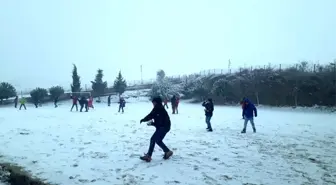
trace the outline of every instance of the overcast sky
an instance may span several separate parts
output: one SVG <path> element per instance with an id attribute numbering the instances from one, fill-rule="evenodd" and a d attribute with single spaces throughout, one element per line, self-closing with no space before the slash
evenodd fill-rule
<path id="1" fill-rule="evenodd" d="M 68 89 L 71 82 L 72 63 L 76 64 L 83 84 L 90 84 L 99 68 L 104 70 L 106 80 L 111 84 L 120 69 L 127 80 L 141 80 L 140 65 L 143 65 L 143 79 L 155 78 L 155 74 L 158 69 L 164 69 L 167 75 L 173 75 L 194 73 L 204 69 L 227 68 L 227 60 L 231 59 L 233 68 L 246 65 L 263 65 L 268 63 L 283 64 L 288 64 L 303 60 L 319 61 L 323 63 L 332 62 L 336 55 L 336 0 L 168 0 L 38 0 L 0 0 L 0 81 L 7 81 L 12 83 L 20 90 L 38 86 L 47 87 L 54 85 L 61 85 Z"/>

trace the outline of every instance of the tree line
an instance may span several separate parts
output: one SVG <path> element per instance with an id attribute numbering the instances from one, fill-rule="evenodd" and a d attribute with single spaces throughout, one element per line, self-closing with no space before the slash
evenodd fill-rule
<path id="1" fill-rule="evenodd" d="M 35 105 L 37 105 L 37 103 L 42 101 L 49 97 L 52 101 L 53 100 L 62 96 L 65 92 L 63 86 L 54 86 L 48 89 L 37 87 L 30 92 L 30 96 Z M 106 81 L 103 81 L 103 69 L 98 69 L 94 80 L 91 81 L 92 87 L 92 91 L 93 95 L 99 97 L 105 93 L 108 88 L 108 85 Z M 17 92 L 14 86 L 7 82 L 0 82 L 0 102 L 2 105 L 3 100 L 17 96 L 18 96 Z M 72 73 L 72 84 L 70 85 L 72 93 L 80 97 L 82 90 L 80 77 L 77 70 L 77 67 L 74 63 Z M 119 94 L 121 94 L 125 92 L 127 85 L 126 81 L 123 77 L 120 70 L 114 82 L 112 89 Z"/>
<path id="2" fill-rule="evenodd" d="M 309 65 L 309 63 L 304 61 L 284 69 L 268 67 L 246 68 L 241 68 L 238 72 L 222 74 L 214 74 L 206 76 L 198 75 L 192 75 L 184 79 L 166 77 L 163 70 L 157 71 L 157 78 L 153 85 L 149 93 L 149 97 L 160 96 L 164 98 L 175 95 L 179 95 L 186 100 L 192 98 L 196 101 L 202 101 L 209 96 L 218 104 L 237 104 L 244 97 L 248 98 L 257 104 L 276 106 L 313 106 L 317 105 L 322 106 L 336 106 L 336 62 L 323 65 Z"/>
<path id="3" fill-rule="evenodd" d="M 200 100 L 206 97 L 212 97 L 218 104 L 230 104 L 239 102 L 243 97 L 247 97 L 257 104 L 276 106 L 313 106 L 317 105 L 322 106 L 336 106 L 336 62 L 323 65 L 309 65 L 309 63 L 304 61 L 284 69 L 276 69 L 271 67 L 263 68 L 242 68 L 237 72 L 218 75 L 212 75 L 205 77 L 199 75 L 188 79 L 182 82 L 182 88 L 181 92 L 188 98 L 193 98 Z"/>

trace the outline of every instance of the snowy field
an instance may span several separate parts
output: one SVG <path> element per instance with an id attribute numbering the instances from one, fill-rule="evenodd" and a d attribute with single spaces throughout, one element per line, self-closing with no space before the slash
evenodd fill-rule
<path id="1" fill-rule="evenodd" d="M 172 129 L 164 141 L 174 152 L 174 156 L 165 162 L 162 158 L 162 151 L 156 146 L 152 162 L 148 163 L 139 160 L 139 156 L 148 150 L 149 139 L 155 128 L 139 124 L 139 120 L 151 110 L 152 106 L 149 102 L 140 102 L 132 101 L 126 105 L 126 112 L 122 114 L 117 113 L 117 103 L 108 108 L 105 104 L 95 104 L 96 109 L 88 112 L 70 112 L 70 101 L 60 105 L 56 110 L 51 104 L 36 109 L 29 105 L 27 110 L 17 110 L 11 107 L 0 108 L 0 152 L 2 161 L 14 162 L 24 167 L 34 175 L 50 182 L 66 185 L 86 184 L 93 185 L 161 185 L 173 184 L 188 185 L 262 185 L 277 185 L 284 184 L 297 185 L 306 184 L 323 185 L 336 184 L 336 115 L 329 113 L 311 113 L 273 110 L 260 108 L 256 121 L 257 133 L 253 134 L 249 124 L 246 134 L 240 134 L 243 124 L 240 107 L 215 107 L 213 122 L 214 132 L 210 133 L 205 131 L 203 108 L 197 104 L 180 103 L 180 115 L 171 115 Z"/>

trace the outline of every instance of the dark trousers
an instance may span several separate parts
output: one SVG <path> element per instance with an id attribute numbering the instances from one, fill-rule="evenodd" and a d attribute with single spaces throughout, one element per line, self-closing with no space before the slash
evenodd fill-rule
<path id="1" fill-rule="evenodd" d="M 172 114 L 175 114 L 176 112 L 176 105 L 172 105 L 172 110 L 173 110 Z"/>
<path id="2" fill-rule="evenodd" d="M 15 108 L 17 108 L 17 102 L 14 103 Z"/>
<path id="3" fill-rule="evenodd" d="M 208 129 L 212 129 L 211 122 L 210 121 L 212 117 L 213 116 L 206 116 L 205 123 L 206 121 L 207 127 Z"/>
<path id="4" fill-rule="evenodd" d="M 147 155 L 151 157 L 154 150 L 155 144 L 157 144 L 165 153 L 169 151 L 170 151 L 167 147 L 163 142 L 164 137 L 165 137 L 168 132 L 165 128 L 157 128 L 153 135 L 152 136 L 150 140 L 150 143 Z"/>
<path id="5" fill-rule="evenodd" d="M 19 108 L 20 111 L 23 106 L 26 111 L 26 107 L 25 104 L 21 104 Z"/>
<path id="6" fill-rule="evenodd" d="M 121 109 L 123 114 L 124 112 L 124 107 L 123 106 L 119 106 L 119 110 L 118 111 L 119 113 Z"/>
<path id="7" fill-rule="evenodd" d="M 80 111 L 81 113 L 84 107 L 85 107 L 87 113 L 88 111 L 88 104 L 80 104 Z"/>
<path id="8" fill-rule="evenodd" d="M 58 107 L 57 102 L 54 102 L 55 108 L 57 108 Z"/>
<path id="9" fill-rule="evenodd" d="M 75 106 L 76 107 L 76 111 L 78 111 L 78 107 L 77 104 L 73 104 L 71 108 L 71 112 Z"/>

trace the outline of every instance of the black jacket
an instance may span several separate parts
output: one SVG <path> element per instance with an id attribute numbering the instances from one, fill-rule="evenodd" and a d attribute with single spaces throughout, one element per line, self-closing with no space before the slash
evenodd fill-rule
<path id="1" fill-rule="evenodd" d="M 203 102 L 202 106 L 206 107 L 205 108 L 205 115 L 208 116 L 213 116 L 214 107 L 213 103 L 209 101 L 204 101 L 206 102 Z"/>
<path id="2" fill-rule="evenodd" d="M 171 99 L 171 102 L 172 106 L 176 106 L 177 102 L 177 99 L 174 95 Z"/>
<path id="3" fill-rule="evenodd" d="M 162 104 L 157 104 L 152 110 L 146 117 L 141 120 L 145 122 L 152 120 L 153 118 L 154 120 L 153 127 L 154 125 L 157 129 L 160 128 L 165 128 L 167 132 L 169 131 L 171 126 L 171 122 L 168 114 L 166 110 L 163 106 Z"/>

